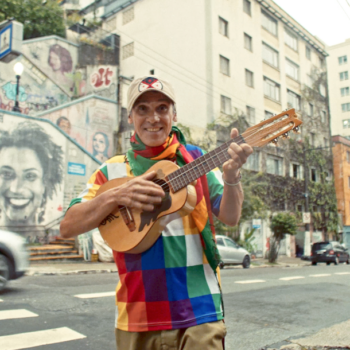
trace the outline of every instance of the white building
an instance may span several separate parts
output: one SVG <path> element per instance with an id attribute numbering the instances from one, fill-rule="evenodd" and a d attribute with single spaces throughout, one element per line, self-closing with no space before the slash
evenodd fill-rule
<path id="1" fill-rule="evenodd" d="M 350 39 L 347 39 L 345 42 L 332 46 L 326 48 L 329 53 L 329 57 L 327 58 L 328 74 L 329 93 L 332 135 L 340 135 L 346 137 L 350 137 L 350 81 L 349 79 L 350 63 L 348 59 L 350 60 Z"/>

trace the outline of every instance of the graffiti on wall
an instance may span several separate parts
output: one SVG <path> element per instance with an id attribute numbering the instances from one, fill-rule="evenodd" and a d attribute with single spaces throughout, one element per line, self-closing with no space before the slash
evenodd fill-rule
<path id="1" fill-rule="evenodd" d="M 116 125 L 117 111 L 117 104 L 93 97 L 82 101 L 76 100 L 75 104 L 57 110 L 46 114 L 41 114 L 40 117 L 48 119 L 54 123 L 96 158 L 102 162 L 106 160 L 112 156 L 113 148 L 113 131 Z"/>
<path id="2" fill-rule="evenodd" d="M 33 233 L 37 227 L 49 224 L 53 220 L 62 215 L 63 206 L 63 193 L 62 186 L 64 171 L 64 136 L 57 131 L 55 135 L 42 125 L 34 121 L 28 121 L 21 118 L 17 121 L 11 115 L 4 115 L 0 127 L 0 227 L 7 229 Z"/>

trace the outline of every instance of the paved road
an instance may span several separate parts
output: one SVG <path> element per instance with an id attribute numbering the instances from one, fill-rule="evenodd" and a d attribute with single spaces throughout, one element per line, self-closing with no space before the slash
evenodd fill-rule
<path id="1" fill-rule="evenodd" d="M 258 268 L 246 270 L 239 268 L 230 268 L 222 270 L 222 281 L 224 293 L 226 320 L 228 331 L 227 350 L 257 350 L 269 345 L 282 345 L 285 339 L 302 337 L 313 333 L 319 329 L 333 325 L 349 319 L 350 308 L 349 304 L 350 266 L 345 265 L 333 266 L 320 265 L 295 268 Z M 49 350 L 79 350 L 94 349 L 105 350 L 114 349 L 114 319 L 115 315 L 114 292 L 118 277 L 117 273 L 107 274 L 55 276 L 39 276 L 27 277 L 11 282 L 7 291 L 0 295 L 0 350 L 32 349 Z"/>

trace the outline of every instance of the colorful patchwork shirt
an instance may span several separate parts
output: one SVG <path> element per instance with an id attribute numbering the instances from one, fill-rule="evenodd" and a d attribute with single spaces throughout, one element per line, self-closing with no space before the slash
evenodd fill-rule
<path id="1" fill-rule="evenodd" d="M 208 263 L 202 247 L 200 234 L 191 216 L 180 217 L 177 213 L 169 215 L 169 222 L 156 242 L 150 249 L 140 254 L 132 254 L 113 252 L 120 279 L 116 289 L 116 327 L 124 331 L 137 332 L 185 328 L 205 323 L 223 319 L 221 293 L 217 277 Z M 123 156 L 115 156 L 107 161 L 93 174 L 88 182 L 87 187 L 77 198 L 72 200 L 69 207 L 75 204 L 93 199 L 100 186 L 108 180 L 129 176 L 133 176 L 130 167 Z M 214 214 L 218 216 L 223 190 L 222 174 L 219 169 L 215 169 L 207 174 L 212 210 Z M 190 145 L 185 146 L 194 159 L 204 154 L 200 148 Z"/>

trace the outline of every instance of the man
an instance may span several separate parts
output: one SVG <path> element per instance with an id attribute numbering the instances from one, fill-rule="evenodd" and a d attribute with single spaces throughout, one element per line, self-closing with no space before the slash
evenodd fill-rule
<path id="1" fill-rule="evenodd" d="M 116 340 L 118 350 L 155 349 L 214 349 L 223 349 L 223 340 L 226 334 L 223 318 L 221 289 L 216 276 L 216 270 L 218 263 L 217 251 L 210 227 L 210 213 L 212 212 L 225 224 L 236 225 L 240 217 L 243 196 L 240 180 L 240 169 L 252 152 L 250 145 L 232 143 L 227 151 L 231 158 L 223 166 L 223 177 L 212 171 L 198 180 L 195 187 L 197 194 L 197 204 L 192 213 L 183 217 L 176 213 L 169 215 L 169 222 L 154 245 L 144 253 L 138 254 L 114 253 L 120 279 L 117 289 L 118 320 L 116 326 Z M 132 149 L 127 152 L 126 156 L 117 156 L 110 159 L 92 176 L 85 191 L 77 199 L 73 200 L 61 225 L 61 233 L 63 237 L 71 237 L 98 227 L 102 220 L 119 206 L 125 206 L 144 211 L 152 211 L 165 195 L 163 189 L 152 180 L 156 172 L 144 173 L 153 164 L 160 160 L 171 160 L 181 166 L 203 154 L 200 148 L 186 144 L 180 130 L 171 125 L 177 121 L 174 91 L 168 82 L 153 76 L 140 78 L 133 81 L 128 90 L 128 122 L 134 126 L 135 133 L 131 140 Z M 107 191 L 96 197 L 96 192 L 103 183 L 111 179 L 126 176 L 138 176 L 125 184 Z M 231 138 L 239 134 L 234 128 L 231 132 Z"/>

